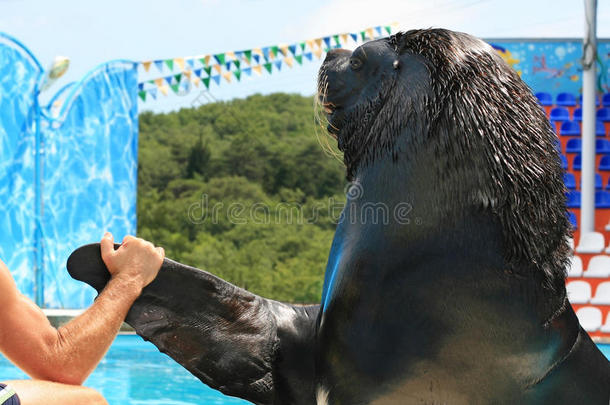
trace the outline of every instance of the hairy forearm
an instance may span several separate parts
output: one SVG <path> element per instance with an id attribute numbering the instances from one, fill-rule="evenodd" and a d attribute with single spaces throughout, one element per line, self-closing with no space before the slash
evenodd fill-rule
<path id="1" fill-rule="evenodd" d="M 129 309 L 141 291 L 141 287 L 134 281 L 119 278 L 115 278 L 110 281 L 91 307 L 82 314 L 57 330 L 57 335 L 48 352 L 49 356 L 48 360 L 49 370 L 53 375 L 48 377 L 55 381 L 71 384 L 81 384 L 95 368 L 106 352 L 114 339 Z"/>

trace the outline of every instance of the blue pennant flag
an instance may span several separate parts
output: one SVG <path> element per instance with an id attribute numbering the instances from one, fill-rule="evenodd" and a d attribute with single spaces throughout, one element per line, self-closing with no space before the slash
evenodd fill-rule
<path id="1" fill-rule="evenodd" d="M 253 54 L 252 56 L 254 59 L 256 63 L 256 64 L 260 64 L 260 56 L 257 54 Z"/>
<path id="2" fill-rule="evenodd" d="M 148 92 L 153 98 L 154 99 L 158 98 L 157 97 L 157 90 L 156 88 L 152 88 L 148 90 Z"/>
<path id="3" fill-rule="evenodd" d="M 143 89 L 144 91 L 144 83 L 138 83 L 138 90 L 142 91 Z"/>
<path id="4" fill-rule="evenodd" d="M 377 26 L 376 28 L 375 26 L 375 29 L 380 37 L 382 34 L 382 28 L 381 26 Z"/>
<path id="5" fill-rule="evenodd" d="M 288 47 L 290 51 L 293 55 L 297 55 L 296 54 L 297 45 L 295 44 L 291 45 L 288 46 Z"/>
<path id="6" fill-rule="evenodd" d="M 169 77 L 165 77 L 164 80 L 170 85 L 172 84 L 172 80 L 175 78 L 172 76 L 167 76 Z"/>
<path id="7" fill-rule="evenodd" d="M 198 77 L 201 77 L 202 73 L 202 69 L 196 69 L 192 72 Z"/>
<path id="8" fill-rule="evenodd" d="M 350 33 L 351 38 L 356 42 L 358 41 L 358 34 L 356 33 Z"/>
<path id="9" fill-rule="evenodd" d="M 233 64 L 229 61 L 230 62 L 226 62 L 226 70 L 229 71 L 231 70 L 231 64 Z"/>
<path id="10" fill-rule="evenodd" d="M 154 63 L 157 68 L 160 72 L 163 72 L 163 60 L 155 60 Z"/>
<path id="11" fill-rule="evenodd" d="M 252 70 L 251 66 L 246 68 L 242 69 L 242 73 L 243 72 L 249 76 L 251 76 Z"/>
<path id="12" fill-rule="evenodd" d="M 331 47 L 331 38 L 329 37 L 325 37 L 323 38 L 325 45 L 326 43 L 326 47 L 329 48 Z"/>
<path id="13" fill-rule="evenodd" d="M 277 67 L 278 71 L 281 70 L 282 61 L 280 60 L 279 60 L 275 62 L 275 66 Z"/>
<path id="14" fill-rule="evenodd" d="M 195 63 L 194 59 L 190 58 L 192 59 L 187 59 L 186 61 L 191 68 L 192 69 L 194 68 L 195 64 Z"/>
<path id="15" fill-rule="evenodd" d="M 243 57 L 243 53 L 244 55 L 243 51 L 235 51 L 234 53 L 237 60 L 241 60 Z"/>
<path id="16" fill-rule="evenodd" d="M 216 83 L 218 86 L 220 83 L 220 75 L 215 75 L 211 77 Z"/>
<path id="17" fill-rule="evenodd" d="M 312 52 L 308 52 L 304 53 L 304 56 L 310 61 L 312 61 Z"/>
<path id="18" fill-rule="evenodd" d="M 263 54 L 265 58 L 265 60 L 267 60 L 268 62 L 269 58 L 269 53 L 270 49 L 269 47 L 265 47 L 263 48 L 262 49 Z"/>

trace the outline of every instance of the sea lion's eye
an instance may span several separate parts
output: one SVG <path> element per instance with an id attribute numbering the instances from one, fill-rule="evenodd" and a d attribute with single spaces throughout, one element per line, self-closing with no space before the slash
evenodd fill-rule
<path id="1" fill-rule="evenodd" d="M 362 67 L 363 63 L 361 59 L 357 58 L 351 58 L 349 63 L 352 70 L 357 70 Z"/>

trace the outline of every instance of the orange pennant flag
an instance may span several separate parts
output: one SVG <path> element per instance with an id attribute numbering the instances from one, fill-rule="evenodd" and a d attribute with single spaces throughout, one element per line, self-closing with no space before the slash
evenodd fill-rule
<path id="1" fill-rule="evenodd" d="M 366 32 L 369 38 L 370 39 L 374 39 L 375 37 L 374 33 L 374 29 L 373 28 L 370 28 L 366 29 Z"/>
<path id="2" fill-rule="evenodd" d="M 163 85 L 159 87 L 159 89 L 163 94 L 163 95 L 167 96 L 169 90 L 167 85 Z"/>
<path id="3" fill-rule="evenodd" d="M 226 81 L 230 83 L 231 81 L 231 72 L 226 72 L 221 75 L 224 77 Z"/>
<path id="4" fill-rule="evenodd" d="M 184 70 L 185 62 L 184 58 L 175 58 L 174 61 L 175 64 L 178 65 L 181 71 Z"/>
<path id="5" fill-rule="evenodd" d="M 192 81 L 195 86 L 195 87 L 199 87 L 200 82 L 201 80 L 196 76 L 194 76 Z"/>
<path id="6" fill-rule="evenodd" d="M 218 64 L 216 64 L 212 66 L 214 67 L 214 68 L 217 72 L 218 73 L 220 74 L 221 72 L 222 67 Z"/>
<path id="7" fill-rule="evenodd" d="M 307 45 L 308 45 L 310 50 L 313 50 L 314 46 L 314 42 L 311 40 L 307 40 L 305 41 Z"/>
<path id="8" fill-rule="evenodd" d="M 160 88 L 163 86 L 163 78 L 157 78 L 159 79 L 155 79 L 154 81 L 157 87 Z"/>
<path id="9" fill-rule="evenodd" d="M 259 75 L 263 74 L 262 73 L 262 66 L 260 65 L 256 65 L 252 67 L 253 71 L 254 71 Z"/>
<path id="10" fill-rule="evenodd" d="M 142 62 L 142 65 L 145 71 L 148 72 L 152 63 L 152 61 L 145 61 L 147 62 Z"/>
<path id="11" fill-rule="evenodd" d="M 343 44 L 347 44 L 348 43 L 348 39 L 349 37 L 347 33 L 343 33 L 345 34 L 341 34 L 340 36 Z"/>
<path id="12" fill-rule="evenodd" d="M 286 57 L 284 60 L 285 63 L 291 68 L 293 67 L 294 59 L 291 57 Z"/>
<path id="13" fill-rule="evenodd" d="M 209 55 L 205 55 L 203 58 L 206 66 L 209 66 L 209 64 L 211 56 Z"/>
<path id="14" fill-rule="evenodd" d="M 227 51 L 229 52 L 225 52 L 225 57 L 226 61 L 236 60 L 235 53 L 232 51 Z"/>
<path id="15" fill-rule="evenodd" d="M 313 51 L 313 54 L 317 57 L 315 58 L 320 59 L 322 52 L 322 50 L 318 48 Z"/>
<path id="16" fill-rule="evenodd" d="M 282 54 L 286 57 L 288 54 L 288 46 L 283 44 L 284 45 L 280 45 L 279 48 Z"/>
<path id="17" fill-rule="evenodd" d="M 322 43 L 323 39 L 322 38 L 318 38 L 314 40 L 318 48 L 321 48 L 322 47 Z"/>
<path id="18" fill-rule="evenodd" d="M 186 76 L 189 80 L 191 77 L 191 73 L 193 73 L 189 70 L 190 71 L 185 71 L 183 72 L 184 76 Z"/>

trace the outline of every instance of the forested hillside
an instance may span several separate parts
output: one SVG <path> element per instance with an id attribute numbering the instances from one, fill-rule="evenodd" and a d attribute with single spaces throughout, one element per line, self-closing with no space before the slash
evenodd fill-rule
<path id="1" fill-rule="evenodd" d="M 138 235 L 166 248 L 168 257 L 209 271 L 239 286 L 266 297 L 289 302 L 308 303 L 318 302 L 321 294 L 323 275 L 336 221 L 344 201 L 344 170 L 341 162 L 325 153 L 316 136 L 312 98 L 283 94 L 274 94 L 267 96 L 256 95 L 245 99 L 210 104 L 166 114 L 141 113 L 140 118 L 138 212 Z M 326 137 L 324 130 L 317 127 L 319 137 Z"/>

